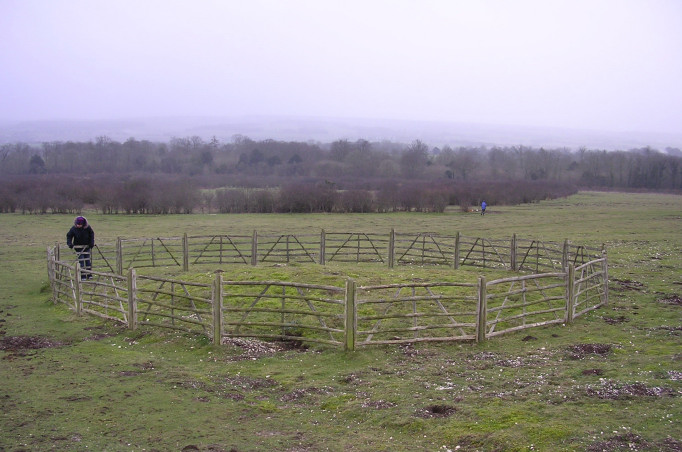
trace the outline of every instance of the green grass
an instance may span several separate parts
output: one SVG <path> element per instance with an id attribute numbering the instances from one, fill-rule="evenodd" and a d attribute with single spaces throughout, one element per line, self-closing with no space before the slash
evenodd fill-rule
<path id="1" fill-rule="evenodd" d="M 87 215 L 101 243 L 123 238 L 221 233 L 319 233 L 320 227 L 328 231 L 395 232 L 432 232 L 496 238 L 521 237 L 608 247 L 611 280 L 610 305 L 578 319 L 571 325 L 534 329 L 495 338 L 481 344 L 449 343 L 361 348 L 353 354 L 317 344 L 308 349 L 271 351 L 236 345 L 212 346 L 205 337 L 155 330 L 129 331 L 92 317 L 78 317 L 66 307 L 50 303 L 45 260 L 46 246 L 64 241 L 72 216 L 0 214 L 0 343 L 5 345 L 18 336 L 41 336 L 50 347 L 0 350 L 0 450 L 181 450 L 189 445 L 205 451 L 306 450 L 358 451 L 467 450 L 523 451 L 528 450 L 681 450 L 682 306 L 664 300 L 682 296 L 682 197 L 671 195 L 586 193 L 563 199 L 518 206 L 491 207 L 484 217 L 452 209 L 443 214 L 103 216 L 92 212 Z M 350 275 L 364 284 L 447 276 L 455 270 L 401 266 L 389 271 L 379 265 L 296 265 L 225 266 L 226 278 L 264 280 L 293 276 L 323 284 L 335 284 Z M 478 270 L 461 269 L 457 275 L 474 281 Z M 186 278 L 210 280 L 209 268 Z M 177 275 L 176 269 L 158 270 Z"/>

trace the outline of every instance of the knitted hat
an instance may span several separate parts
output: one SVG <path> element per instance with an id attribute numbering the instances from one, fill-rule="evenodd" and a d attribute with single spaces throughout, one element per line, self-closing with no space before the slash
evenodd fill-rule
<path id="1" fill-rule="evenodd" d="M 83 225 L 87 224 L 87 223 L 86 219 L 82 216 L 78 216 L 75 220 L 74 224 L 79 225 Z"/>

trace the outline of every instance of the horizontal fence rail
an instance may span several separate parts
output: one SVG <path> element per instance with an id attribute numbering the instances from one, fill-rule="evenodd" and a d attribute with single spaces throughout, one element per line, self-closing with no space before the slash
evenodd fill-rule
<path id="1" fill-rule="evenodd" d="M 47 248 L 48 272 L 53 302 L 66 304 L 80 315 L 84 313 L 120 323 L 132 329 L 142 325 L 204 335 L 219 345 L 223 338 L 243 337 L 320 343 L 352 350 L 359 346 L 436 341 L 480 341 L 514 331 L 559 323 L 568 323 L 608 302 L 608 268 L 605 250 L 574 245 L 567 241 L 562 244 L 512 238 L 502 240 L 430 233 L 396 233 L 392 229 L 388 235 L 377 234 L 322 232 L 318 235 L 271 234 L 190 236 L 140 239 L 118 239 L 115 244 L 97 245 L 93 251 L 94 270 L 80 268 L 74 253 L 66 251 L 58 245 Z M 358 286 L 350 278 L 343 287 L 307 284 L 290 281 L 223 281 L 222 271 L 215 271 L 213 282 L 192 282 L 137 274 L 138 267 L 181 267 L 184 271 L 197 264 L 231 264 L 254 265 L 271 262 L 303 262 L 322 264 L 335 261 L 350 263 L 364 262 L 393 265 L 441 265 L 458 268 L 462 265 L 533 273 L 488 281 L 482 275 L 476 283 L 452 282 L 431 282 Z"/>

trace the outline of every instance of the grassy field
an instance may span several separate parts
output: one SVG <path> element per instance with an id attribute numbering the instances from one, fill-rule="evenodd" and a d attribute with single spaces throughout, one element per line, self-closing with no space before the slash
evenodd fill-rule
<path id="1" fill-rule="evenodd" d="M 48 245 L 63 241 L 73 216 L 1 214 L 0 228 L 0 451 L 40 450 L 177 451 L 383 451 L 561 451 L 682 450 L 682 196 L 584 192 L 569 198 L 511 207 L 490 206 L 485 216 L 453 209 L 441 214 L 104 216 L 93 212 L 87 215 L 101 242 L 114 242 L 116 238 L 213 233 L 248 233 L 343 231 L 372 232 L 433 232 L 499 238 L 517 236 L 607 247 L 610 265 L 610 304 L 567 325 L 527 330 L 481 343 L 428 344 L 364 348 L 352 353 L 329 348 L 241 340 L 216 348 L 204 337 L 142 329 L 132 332 L 92 317 L 78 317 L 64 306 L 51 304 L 46 272 L 45 251 Z M 324 267 L 297 265 L 224 268 L 232 279 L 284 277 L 294 274 L 308 279 L 351 276 L 362 281 L 446 277 L 453 269 L 338 265 Z M 477 272 L 463 269 L 464 278 L 475 277 Z"/>

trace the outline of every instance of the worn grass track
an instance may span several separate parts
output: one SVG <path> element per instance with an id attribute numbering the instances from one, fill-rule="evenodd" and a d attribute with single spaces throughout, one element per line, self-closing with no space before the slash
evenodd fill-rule
<path id="1" fill-rule="evenodd" d="M 49 302 L 45 258 L 46 245 L 63 240 L 72 217 L 0 214 L 0 450 L 59 450 L 348 451 L 479 450 L 483 451 L 564 450 L 650 450 L 677 451 L 682 449 L 682 242 L 682 197 L 673 195 L 600 193 L 590 192 L 558 200 L 511 207 L 491 206 L 485 216 L 449 211 L 443 214 L 102 216 L 93 212 L 87 215 L 102 243 L 118 237 L 167 236 L 218 231 L 246 233 L 344 231 L 425 231 L 502 238 L 515 234 L 525 237 L 599 245 L 605 243 L 609 251 L 611 289 L 609 306 L 582 317 L 571 325 L 542 328 L 496 338 L 482 344 L 437 344 L 364 348 L 351 354 L 323 347 L 301 348 L 299 344 L 265 343 L 242 340 L 218 348 L 204 338 L 142 329 L 133 333 L 94 318 L 82 317 Z M 399 267 L 391 272 L 379 266 L 293 266 L 225 267 L 234 279 L 298 276 L 325 280 L 350 276 L 369 282 L 448 275 L 453 269 Z"/>

